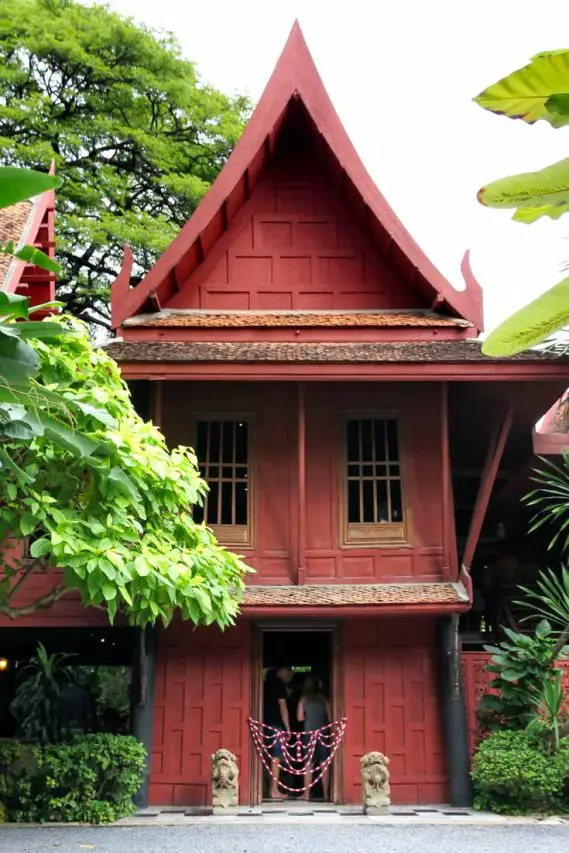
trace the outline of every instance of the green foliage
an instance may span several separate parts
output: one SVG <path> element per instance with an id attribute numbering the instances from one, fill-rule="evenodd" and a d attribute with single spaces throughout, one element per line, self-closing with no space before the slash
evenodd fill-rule
<path id="1" fill-rule="evenodd" d="M 549 545 L 549 550 L 559 547 L 564 556 L 569 552 L 569 454 L 563 454 L 562 460 L 559 464 L 544 458 L 539 459 L 543 467 L 533 472 L 532 479 L 536 486 L 524 499 L 528 506 L 534 508 L 534 513 L 530 529 L 530 534 L 541 528 L 550 526 L 553 533 Z M 569 576 L 563 580 L 568 596 L 566 602 L 568 606 L 566 612 L 569 618 Z M 549 593 L 560 592 L 562 588 L 550 588 Z M 568 617 L 565 624 L 569 624 Z"/>
<path id="2" fill-rule="evenodd" d="M 210 530 L 192 520 L 191 507 L 202 500 L 207 487 L 199 475 L 194 451 L 180 447 L 169 452 L 161 432 L 136 414 L 116 363 L 101 350 L 93 350 L 84 324 L 61 320 L 63 329 L 71 326 L 75 334 L 63 336 L 55 346 L 36 339 L 31 342 L 41 366 L 36 380 L 43 390 L 54 389 L 74 407 L 59 423 L 69 432 L 69 444 L 55 444 L 48 430 L 26 442 L 6 439 L 2 446 L 13 465 L 0 479 L 0 542 L 31 537 L 31 561 L 21 561 L 5 550 L 0 572 L 0 611 L 14 617 L 30 608 L 16 608 L 14 596 L 31 572 L 57 566 L 64 570 L 64 581 L 31 607 L 47 606 L 72 587 L 79 590 L 84 605 L 106 605 L 111 622 L 120 608 L 126 610 L 130 623 L 142 626 L 160 620 L 168 624 L 176 610 L 195 623 L 230 625 L 238 609 L 246 569 L 242 561 L 219 546 Z"/>
<path id="3" fill-rule="evenodd" d="M 497 357 L 507 357 L 543 342 L 569 323 L 569 277 L 564 279 L 556 285 L 509 317 L 492 332 L 483 343 L 482 350 L 487 355 Z"/>
<path id="4" fill-rule="evenodd" d="M 114 821 L 131 813 L 134 809 L 132 798 L 141 786 L 145 765 L 145 749 L 137 740 L 129 736 L 101 734 L 78 737 L 72 744 L 39 747 L 14 741 L 0 742 L 0 800 L 4 805 L 9 820 L 26 822 L 71 821 L 102 823 Z"/>
<path id="5" fill-rule="evenodd" d="M 71 312 L 98 323 L 108 325 L 108 287 L 120 268 L 123 244 L 128 243 L 134 251 L 137 275 L 144 273 L 175 236 L 219 172 L 241 132 L 249 107 L 245 97 L 230 98 L 201 82 L 192 63 L 184 59 L 173 35 L 153 32 L 101 5 L 85 5 L 69 0 L 2 0 L 0 7 L 0 147 L 5 164 L 43 169 L 55 158 L 57 173 L 66 179 L 58 197 L 58 255 L 63 262 L 59 293 Z"/>
<path id="6" fill-rule="evenodd" d="M 569 124 L 569 50 L 563 50 L 543 52 L 533 57 L 529 64 L 513 72 L 490 86 L 474 99 L 481 107 L 494 113 L 516 119 L 520 119 L 530 124 L 543 119 L 556 128 Z"/>
<path id="7" fill-rule="evenodd" d="M 19 672 L 19 683 L 10 709 L 19 723 L 20 735 L 43 744 L 59 743 L 64 735 L 62 705 L 62 689 L 70 680 L 70 674 L 66 665 L 72 656 L 64 653 L 49 655 L 43 645 L 39 642 L 35 657 Z"/>
<path id="8" fill-rule="evenodd" d="M 544 619 L 538 625 L 533 636 L 521 634 L 504 627 L 508 640 L 502 641 L 497 647 L 487 646 L 485 650 L 492 653 L 492 662 L 485 668 L 494 675 L 490 688 L 498 692 L 484 695 L 480 701 L 477 713 L 482 724 L 488 728 L 525 729 L 535 715 L 535 708 L 543 696 L 545 685 L 552 679 L 552 671 L 557 654 L 556 639 L 548 622 Z"/>
<path id="9" fill-rule="evenodd" d="M 563 801 L 565 784 L 569 774 L 569 740 L 562 741 L 559 751 L 553 757 L 547 753 L 541 741 L 527 732 L 506 730 L 494 732 L 481 742 L 474 757 L 472 775 L 475 793 L 475 808 L 508 814 L 526 814 L 538 812 L 554 812 L 565 809 Z"/>
<path id="10" fill-rule="evenodd" d="M 565 697 L 562 685 L 562 670 L 554 670 L 551 677 L 544 685 L 542 696 L 535 699 L 535 714 L 527 727 L 526 731 L 544 738 L 549 753 L 553 754 L 559 749 L 561 740 L 562 724 L 565 720 L 566 716 L 563 711 Z"/>
<path id="11" fill-rule="evenodd" d="M 486 206 L 505 209 L 515 208 L 514 220 L 529 223 L 535 221 L 542 216 L 548 216 L 552 219 L 557 219 L 569 209 L 569 157 L 538 171 L 519 174 L 494 181 L 480 190 L 478 196 L 479 201 Z"/>
<path id="12" fill-rule="evenodd" d="M 569 49 L 539 53 L 524 67 L 510 74 L 485 90 L 474 100 L 482 107 L 492 112 L 531 123 L 544 119 L 557 129 L 569 124 Z M 500 208 L 515 208 L 514 220 L 530 224 L 544 215 L 556 220 L 569 210 L 569 158 L 540 170 L 512 176 L 495 181 L 479 191 L 478 198 L 483 205 Z M 498 326 L 483 343 L 482 350 L 487 355 L 498 357 L 509 356 L 540 343 L 566 326 L 569 321 L 569 279 L 565 279 Z"/>

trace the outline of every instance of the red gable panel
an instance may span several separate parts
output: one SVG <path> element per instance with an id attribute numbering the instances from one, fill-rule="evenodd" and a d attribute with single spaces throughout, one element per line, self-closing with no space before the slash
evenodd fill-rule
<path id="1" fill-rule="evenodd" d="M 466 283 L 465 291 L 456 291 L 434 266 L 411 237 L 374 184 L 356 152 L 329 98 L 304 40 L 299 25 L 295 23 L 281 57 L 250 121 L 223 170 L 191 218 L 160 259 L 136 288 L 129 288 L 129 262 L 112 288 L 112 314 L 114 328 L 137 312 L 151 299 L 156 306 L 185 304 L 179 291 L 195 277 L 201 278 L 201 267 L 210 267 L 213 247 L 220 244 L 236 218 L 243 218 L 243 208 L 252 205 L 255 186 L 260 190 L 268 171 L 275 178 L 275 161 L 283 147 L 282 138 L 296 122 L 308 127 L 323 168 L 334 178 L 334 183 L 341 192 L 345 207 L 365 230 L 374 245 L 368 254 L 377 265 L 377 259 L 387 257 L 410 287 L 407 304 L 437 309 L 472 322 L 476 330 L 482 330 L 482 293 L 470 270 L 467 255 L 462 268 Z M 296 199 L 290 197 L 293 188 L 289 180 L 289 200 L 280 202 L 298 207 L 306 203 L 299 185 Z M 349 307 L 379 307 L 373 296 L 365 296 L 362 301 Z M 291 292 L 288 300 L 302 306 L 301 293 Z M 365 294 L 369 284 L 362 272 L 361 293 Z M 324 228 L 319 228 L 318 240 L 325 239 Z M 321 282 L 327 273 L 318 259 L 322 271 Z M 196 304 L 197 296 L 193 296 L 187 304 Z M 318 239 L 313 226 L 311 239 Z M 274 282 L 267 282 L 273 294 Z M 338 273 L 337 262 L 332 273 Z"/>

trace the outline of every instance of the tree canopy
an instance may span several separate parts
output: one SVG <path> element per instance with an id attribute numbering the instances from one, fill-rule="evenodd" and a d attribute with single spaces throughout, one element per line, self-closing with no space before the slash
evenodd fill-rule
<path id="1" fill-rule="evenodd" d="M 0 611 L 12 617 L 51 604 L 71 589 L 79 589 L 84 605 L 105 605 L 112 621 L 119 608 L 124 609 L 131 624 L 142 625 L 162 619 L 167 624 L 176 610 L 195 623 L 230 625 L 238 609 L 245 567 L 241 560 L 219 546 L 210 530 L 192 520 L 191 507 L 201 501 L 207 488 L 198 471 L 194 452 L 186 448 L 168 449 L 159 429 L 137 416 L 116 363 L 100 349 L 92 349 L 85 324 L 72 318 L 44 320 L 36 325 L 59 323 L 73 331 L 55 342 L 29 338 L 41 365 L 34 382 L 43 389 L 54 389 L 69 402 L 69 408 L 58 411 L 58 421 L 75 436 L 71 442 L 54 441 L 48 431 L 16 437 L 4 435 L 0 440 L 3 457 L 11 460 L 0 475 L 0 542 L 2 546 L 27 537 L 30 544 L 28 559 L 21 560 L 16 549 L 5 549 L 0 567 Z M 17 595 L 32 572 L 45 571 L 50 567 L 63 569 L 63 578 L 44 596 L 18 608 Z"/>
<path id="2" fill-rule="evenodd" d="M 0 148 L 3 163 L 47 170 L 52 159 L 65 181 L 57 196 L 57 254 L 63 266 L 58 293 L 70 312 L 91 322 L 109 325 L 108 288 L 120 268 L 123 244 L 128 243 L 134 251 L 136 276 L 146 271 L 185 223 L 224 163 L 238 137 L 248 113 L 248 101 L 241 96 L 229 97 L 201 82 L 193 64 L 184 58 L 173 35 L 152 32 L 102 5 L 85 6 L 71 0 L 2 0 L 0 7 Z"/>

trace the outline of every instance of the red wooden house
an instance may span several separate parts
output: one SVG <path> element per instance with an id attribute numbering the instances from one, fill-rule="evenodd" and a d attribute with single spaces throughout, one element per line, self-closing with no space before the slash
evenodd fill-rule
<path id="1" fill-rule="evenodd" d="M 238 624 L 224 633 L 179 622 L 147 636 L 147 692 L 137 712 L 137 731 L 151 750 L 148 802 L 164 806 L 207 803 L 211 754 L 222 745 L 236 753 L 241 767 L 241 802 L 255 804 L 262 798 L 262 773 L 249 736 L 247 718 L 261 718 L 262 669 L 280 664 L 316 668 L 329 686 L 335 718 L 347 717 L 345 740 L 332 772 L 335 802 L 361 802 L 359 757 L 374 748 L 389 755 L 394 803 L 469 802 L 467 729 L 460 673 L 458 617 L 471 609 L 477 553 L 492 564 L 501 546 L 491 532 L 498 525 L 514 537 L 525 523 L 508 489 L 526 480 L 534 425 L 567 385 L 568 363 L 534 351 L 500 362 L 483 357 L 476 339 L 483 326 L 481 291 L 464 257 L 465 290 L 455 291 L 424 255 L 370 179 L 334 109 L 296 24 L 261 100 L 226 166 L 192 217 L 161 258 L 136 287 L 130 287 L 130 252 L 112 291 L 112 315 L 118 338 L 106 346 L 141 402 L 172 444 L 194 444 L 210 491 L 203 515 L 222 543 L 242 554 L 253 568 Z M 64 599 L 48 614 L 31 617 L 26 624 L 81 626 L 102 624 L 103 614 L 83 612 L 74 599 Z"/>

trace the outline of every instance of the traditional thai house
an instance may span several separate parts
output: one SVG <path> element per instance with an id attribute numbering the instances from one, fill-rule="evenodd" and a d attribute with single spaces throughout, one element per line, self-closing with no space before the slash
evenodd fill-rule
<path id="1" fill-rule="evenodd" d="M 501 548 L 524 532 L 525 519 L 517 507 L 531 466 L 533 426 L 568 384 L 568 361 L 532 351 L 501 362 L 484 357 L 476 340 L 483 327 L 482 293 L 464 256 L 465 290 L 456 291 L 420 250 L 367 174 L 323 86 L 297 23 L 237 147 L 202 203 L 158 262 L 134 288 L 130 284 L 130 251 L 112 291 L 112 315 L 117 337 L 106 349 L 119 363 L 142 412 L 159 424 L 171 444 L 193 444 L 210 489 L 203 516 L 224 545 L 241 553 L 252 568 L 238 624 L 224 633 L 177 621 L 146 636 L 146 690 L 137 709 L 136 730 L 152 753 L 146 801 L 162 806 L 207 803 L 211 753 L 221 746 L 232 750 L 240 762 L 242 803 L 257 804 L 263 796 L 262 769 L 249 735 L 248 718 L 261 719 L 263 670 L 280 664 L 317 671 L 330 692 L 334 718 L 347 718 L 344 742 L 333 766 L 332 800 L 343 803 L 361 803 L 360 756 L 377 749 L 389 756 L 394 803 L 469 803 L 468 727 L 461 683 L 459 621 L 483 590 L 483 572 L 501 557 Z M 104 614 L 87 612 L 71 597 L 22 624 L 93 628 L 103 624 Z M 485 613 L 465 625 L 467 655 L 478 653 Z"/>

